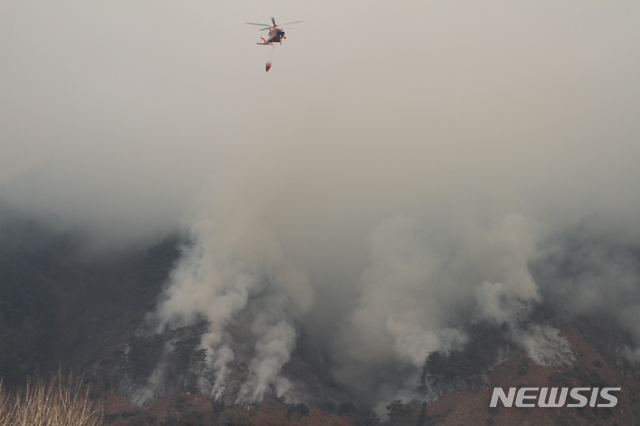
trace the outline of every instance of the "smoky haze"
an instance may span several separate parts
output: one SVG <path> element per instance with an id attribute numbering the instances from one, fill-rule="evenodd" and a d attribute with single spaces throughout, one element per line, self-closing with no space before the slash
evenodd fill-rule
<path id="1" fill-rule="evenodd" d="M 203 385 L 214 396 L 223 391 L 226 371 L 237 341 L 226 327 L 240 314 L 253 340 L 249 376 L 236 397 L 256 401 L 269 386 L 284 394 L 293 385 L 279 376 L 303 327 L 332 354 L 335 378 L 358 389 L 379 388 L 378 398 L 410 395 L 428 353 L 462 347 L 467 340 L 461 326 L 470 320 L 509 325 L 512 340 L 542 365 L 572 361 L 556 330 L 543 325 L 524 326 L 533 304 L 547 302 L 550 292 L 538 279 L 558 275 L 542 265 L 534 278 L 529 270 L 531 261 L 566 256 L 567 247 L 549 242 L 582 225 L 597 239 L 623 248 L 640 244 L 640 147 L 640 109 L 639 6 L 626 2 L 607 3 L 515 4 L 506 1 L 441 3 L 329 2 L 315 4 L 245 2 L 240 5 L 138 1 L 126 4 L 4 2 L 0 7 L 0 52 L 4 63 L 0 80 L 0 197 L 10 208 L 68 229 L 81 228 L 90 235 L 93 248 L 105 249 L 148 242 L 179 229 L 191 238 L 156 310 L 149 315 L 150 325 L 187 325 L 203 314 L 213 324 L 202 340 L 215 379 Z M 632 261 L 613 262 L 595 250 L 591 258 L 609 272 L 553 290 L 566 301 L 579 294 L 571 312 L 588 312 L 605 288 L 595 282 L 606 276 L 608 286 L 636 289 L 639 275 Z M 283 22 L 301 19 L 282 46 L 275 46 L 272 71 L 263 72 L 271 47 L 256 46 L 260 33 L 243 22 L 266 22 L 272 16 Z M 638 335 L 638 290 L 620 291 L 632 298 L 611 297 L 597 307 L 612 312 L 624 306 L 620 319 Z M 409 371 L 394 383 L 383 383 L 388 371 Z"/>

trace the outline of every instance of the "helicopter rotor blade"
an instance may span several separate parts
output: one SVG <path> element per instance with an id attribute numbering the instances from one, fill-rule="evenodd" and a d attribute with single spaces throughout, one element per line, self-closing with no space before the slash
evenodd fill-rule
<path id="1" fill-rule="evenodd" d="M 247 22 L 245 23 L 251 25 L 255 25 L 262 26 L 271 27 L 271 25 L 270 24 L 266 24 L 254 23 Z"/>
<path id="2" fill-rule="evenodd" d="M 290 22 L 283 24 L 281 24 L 280 27 L 287 25 L 303 22 L 303 20 L 298 21 Z"/>
<path id="3" fill-rule="evenodd" d="M 277 23 L 276 25 L 275 20 L 273 16 L 271 19 L 274 27 L 275 25 L 276 27 Z"/>

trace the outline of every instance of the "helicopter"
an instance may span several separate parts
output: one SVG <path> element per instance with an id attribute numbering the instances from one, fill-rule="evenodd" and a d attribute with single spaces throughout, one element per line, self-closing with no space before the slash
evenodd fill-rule
<path id="1" fill-rule="evenodd" d="M 256 43 L 259 45 L 273 45 L 276 43 L 282 44 L 282 40 L 286 39 L 285 32 L 281 27 L 276 24 L 274 19 L 272 16 L 271 20 L 273 25 L 256 23 L 251 23 L 247 22 L 246 24 L 264 26 L 265 28 L 260 29 L 260 31 L 269 30 L 268 36 L 266 37 L 262 36 L 261 38 L 263 42 L 261 43 Z M 283 26 L 296 23 L 302 22 L 304 21 L 295 21 L 281 25 Z"/>

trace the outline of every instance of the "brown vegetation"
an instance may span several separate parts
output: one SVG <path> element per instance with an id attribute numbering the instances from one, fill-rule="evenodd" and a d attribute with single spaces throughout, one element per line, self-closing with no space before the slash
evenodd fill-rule
<path id="1" fill-rule="evenodd" d="M 65 425 L 84 426 L 97 426 L 103 424 L 102 410 L 89 399 L 88 389 L 83 386 L 81 380 L 71 376 L 65 377 L 59 373 L 50 380 L 46 382 L 40 379 L 28 380 L 25 387 L 20 391 L 9 393 L 4 390 L 0 382 L 0 426 L 36 426 L 40 425 L 53 426 Z"/>

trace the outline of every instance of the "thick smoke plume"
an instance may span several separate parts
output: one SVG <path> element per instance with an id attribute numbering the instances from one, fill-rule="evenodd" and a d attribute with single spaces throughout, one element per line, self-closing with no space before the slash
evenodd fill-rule
<path id="1" fill-rule="evenodd" d="M 532 270 L 541 284 L 541 289 L 547 303 L 563 316 L 570 318 L 596 316 L 600 318 L 611 318 L 619 325 L 628 331 L 635 347 L 622 348 L 621 355 L 631 362 L 636 368 L 640 367 L 640 315 L 640 240 L 637 234 L 638 225 L 637 218 L 619 218 L 614 222 L 604 221 L 602 216 L 596 215 L 586 218 L 577 225 L 551 237 L 541 247 L 540 256 L 532 262 Z"/>
<path id="2" fill-rule="evenodd" d="M 193 325 L 204 320 L 208 323 L 208 330 L 201 337 L 201 346 L 206 352 L 206 372 L 199 380 L 200 392 L 215 398 L 225 395 L 230 363 L 239 357 L 248 363 L 248 376 L 237 391 L 237 402 L 259 402 L 270 389 L 277 395 L 282 395 L 290 388 L 290 383 L 279 375 L 282 366 L 289 361 L 296 342 L 298 322 L 311 305 L 313 294 L 308 278 L 291 260 L 284 251 L 274 231 L 261 216 L 260 207 L 235 194 L 232 187 L 216 192 L 206 200 L 212 204 L 197 207 L 189 232 L 189 243 L 183 247 L 182 257 L 171 275 L 169 283 L 155 312 L 149 316 L 149 323 L 155 326 L 155 333 L 161 333 L 166 327 L 175 328 Z M 238 354 L 236 348 L 253 341 L 253 347 Z M 155 372 L 149 386 L 158 388 Z M 231 327 L 243 329 L 240 336 L 233 334 Z M 146 388 L 140 392 L 150 394 Z M 133 396 L 142 404 L 138 396 Z"/>
<path id="3" fill-rule="evenodd" d="M 331 356 L 335 361 L 334 378 L 358 393 L 380 401 L 393 397 L 408 399 L 418 398 L 417 385 L 424 361 L 431 352 L 463 348 L 467 341 L 465 327 L 472 323 L 485 323 L 508 327 L 510 340 L 540 365 L 555 366 L 570 364 L 574 358 L 571 349 L 551 326 L 531 322 L 529 317 L 535 305 L 542 302 L 539 290 L 529 271 L 529 261 L 536 253 L 535 229 L 525 217 L 513 213 L 488 224 L 479 224 L 470 219 L 462 226 L 444 235 L 418 218 L 401 215 L 384 220 L 373 229 L 367 240 L 367 255 L 357 286 L 359 290 L 353 309 L 345 319 L 335 323 L 339 331 L 327 342 Z M 205 320 L 209 328 L 200 337 L 200 346 L 206 353 L 203 370 L 197 371 L 199 391 L 206 395 L 242 403 L 259 401 L 269 392 L 285 396 L 293 384 L 279 374 L 292 355 L 300 325 L 314 320 L 307 315 L 313 303 L 313 285 L 305 271 L 285 249 L 279 229 L 269 224 L 264 205 L 245 198 L 246 188 L 236 182 L 234 186 L 211 185 L 200 197 L 200 201 L 189 218 L 189 240 L 155 311 L 147 317 L 153 333 L 195 325 Z M 139 405 L 170 390 L 162 381 L 166 361 L 161 361 L 145 385 L 131 393 L 132 400 Z M 244 362 L 249 369 L 238 384 L 237 362 Z"/>
<path id="4" fill-rule="evenodd" d="M 528 260 L 535 251 L 535 239 L 531 228 L 524 217 L 509 214 L 493 226 L 486 228 L 469 224 L 451 235 L 457 244 L 446 243 L 420 225 L 418 221 L 403 217 L 396 217 L 380 224 L 374 231 L 369 244 L 370 264 L 363 272 L 361 279 L 362 295 L 337 344 L 342 365 L 335 375 L 346 383 L 355 383 L 361 393 L 376 388 L 381 378 L 375 374 L 403 377 L 406 383 L 416 383 L 420 369 L 431 352 L 463 348 L 467 341 L 463 327 L 473 321 L 508 326 L 513 343 L 525 350 L 535 362 L 549 367 L 572 363 L 573 355 L 565 341 L 560 338 L 556 329 L 528 323 L 534 304 L 541 302 L 539 291 L 528 270 Z M 411 388 L 404 384 L 397 395 L 379 395 L 386 397 L 406 397 Z"/>

